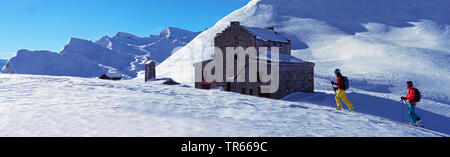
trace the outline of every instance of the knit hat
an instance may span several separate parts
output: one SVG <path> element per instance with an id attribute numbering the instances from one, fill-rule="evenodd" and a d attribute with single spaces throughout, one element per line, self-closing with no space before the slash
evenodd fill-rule
<path id="1" fill-rule="evenodd" d="M 407 84 L 409 87 L 413 86 L 413 82 L 411 81 L 407 81 Z"/>
<path id="2" fill-rule="evenodd" d="M 340 69 L 336 69 L 335 71 L 335 75 L 336 74 L 341 72 Z"/>

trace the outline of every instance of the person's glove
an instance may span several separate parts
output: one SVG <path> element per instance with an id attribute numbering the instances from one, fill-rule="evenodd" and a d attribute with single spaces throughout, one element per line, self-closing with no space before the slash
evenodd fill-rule
<path id="1" fill-rule="evenodd" d="M 333 81 L 331 81 L 331 84 L 337 84 Z"/>
<path id="2" fill-rule="evenodd" d="M 401 100 L 405 101 L 406 99 L 406 97 L 401 97 Z"/>

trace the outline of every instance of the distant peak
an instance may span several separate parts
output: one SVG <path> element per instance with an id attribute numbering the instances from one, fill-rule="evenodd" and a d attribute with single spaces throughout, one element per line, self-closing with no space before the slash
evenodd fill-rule
<path id="1" fill-rule="evenodd" d="M 92 42 L 89 40 L 87 40 L 79 38 L 72 37 L 71 39 L 70 37 L 69 44 L 71 43 L 86 42 Z"/>
<path id="2" fill-rule="evenodd" d="M 167 28 L 163 30 L 160 34 L 161 37 L 170 38 L 177 37 L 192 36 L 196 36 L 198 33 L 174 27 L 167 27 Z"/>
<path id="3" fill-rule="evenodd" d="M 52 51 L 44 50 L 31 50 L 25 49 L 21 49 L 17 51 L 18 53 L 29 52 L 50 52 Z"/>
<path id="4" fill-rule="evenodd" d="M 129 33 L 121 32 L 117 32 L 114 37 L 119 38 L 124 38 L 137 37 Z"/>
<path id="5" fill-rule="evenodd" d="M 94 42 L 96 43 L 94 44 L 102 45 L 100 46 L 104 47 L 108 48 L 109 47 L 111 43 L 111 39 L 110 37 L 105 35 L 106 36 L 104 36 L 98 40 Z"/>
<path id="6" fill-rule="evenodd" d="M 18 52 L 29 52 L 31 50 L 25 49 L 22 49 L 18 50 Z"/>
<path id="7" fill-rule="evenodd" d="M 17 51 L 17 56 L 22 55 L 27 53 L 32 52 L 32 51 L 25 49 L 21 49 Z"/>
<path id="8" fill-rule="evenodd" d="M 102 37 L 101 36 L 100 40 L 104 39 L 108 39 L 109 41 L 110 37 L 106 35 Z"/>
<path id="9" fill-rule="evenodd" d="M 95 42 L 95 43 L 102 42 L 110 42 L 111 40 L 111 38 L 110 37 L 105 35 L 106 36 L 104 36 Z"/>
<path id="10" fill-rule="evenodd" d="M 178 30 L 183 31 L 187 31 L 187 30 L 175 27 L 167 27 L 166 29 L 170 30 L 174 30 L 174 31 Z"/>
<path id="11" fill-rule="evenodd" d="M 171 30 L 170 27 L 167 27 L 167 28 L 163 30 L 160 34 L 161 37 L 169 38 L 171 34 Z"/>
<path id="12" fill-rule="evenodd" d="M 16 56 L 20 56 L 27 55 L 31 53 L 54 53 L 56 52 L 52 52 L 47 50 L 34 50 L 34 51 L 26 49 L 20 49 L 19 51 L 18 49 Z"/>
<path id="13" fill-rule="evenodd" d="M 70 38 L 69 42 L 67 43 L 65 47 L 69 46 L 73 46 L 84 45 L 93 43 L 92 41 L 78 38 L 71 37 L 73 38 Z"/>

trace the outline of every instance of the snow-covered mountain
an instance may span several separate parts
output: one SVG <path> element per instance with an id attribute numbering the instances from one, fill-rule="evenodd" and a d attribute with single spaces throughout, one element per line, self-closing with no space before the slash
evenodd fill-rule
<path id="1" fill-rule="evenodd" d="M 450 80 L 450 17 L 450 0 L 435 0 L 431 1 L 415 0 L 406 1 L 402 0 L 338 0 L 251 0 L 249 4 L 218 21 L 215 26 L 205 31 L 184 47 L 179 50 L 157 67 L 157 77 L 169 77 L 183 83 L 192 85 L 194 81 L 194 72 L 193 63 L 212 58 L 214 36 L 225 29 L 232 21 L 240 21 L 242 25 L 253 27 L 260 27 L 275 26 L 275 30 L 292 40 L 293 55 L 303 60 L 310 61 L 316 63 L 315 72 L 316 86 L 316 91 L 328 91 L 332 88 L 328 81 L 335 80 L 333 69 L 340 68 L 351 81 L 351 88 L 350 93 L 355 93 L 353 99 L 358 102 L 357 106 L 371 114 L 379 116 L 386 113 L 401 112 L 400 96 L 406 95 L 406 80 L 412 80 L 421 91 L 424 99 L 417 107 L 433 114 L 437 117 L 423 122 L 450 133 L 450 128 L 441 126 L 450 123 L 448 112 L 450 107 L 450 86 L 447 85 Z M 314 99 L 327 99 L 334 96 L 318 92 Z M 329 105 L 335 106 L 333 101 L 318 100 L 314 102 Z M 393 120 L 399 121 L 399 117 L 387 117 Z M 295 99 L 295 101 L 304 101 L 304 99 Z M 369 94 L 372 99 L 365 99 Z"/>
<path id="2" fill-rule="evenodd" d="M 65 47 L 58 53 L 46 51 L 34 51 L 22 50 L 18 51 L 17 55 L 9 60 L 3 68 L 2 72 L 6 73 L 50 75 L 61 76 L 97 77 L 104 73 L 119 75 L 129 78 L 136 77 L 138 72 L 144 70 L 144 63 L 148 60 L 154 60 L 160 63 L 172 54 L 172 51 L 176 50 L 185 45 L 198 35 L 200 32 L 192 32 L 177 28 L 169 27 L 161 32 L 160 35 L 152 35 L 149 37 L 140 38 L 131 34 L 120 32 L 113 37 L 105 36 L 95 42 L 87 40 L 75 38 L 71 38 Z"/>
<path id="3" fill-rule="evenodd" d="M 182 47 L 188 43 L 197 36 L 200 32 L 193 32 L 172 27 L 169 27 L 161 32 L 159 36 L 153 35 L 143 38 L 137 37 L 131 34 L 121 32 L 117 33 L 114 37 L 110 37 L 106 36 L 95 42 L 97 44 L 114 51 L 132 55 L 148 55 L 151 59 L 161 63 L 171 55 L 174 49 L 176 50 L 181 47 Z M 158 53 L 151 53 L 153 52 L 160 52 Z"/>
<path id="4" fill-rule="evenodd" d="M 3 69 L 4 74 L 5 73 L 32 74 L 39 75 L 69 76 L 90 77 L 96 76 L 108 72 L 108 67 L 103 66 L 81 55 L 76 53 L 60 54 L 48 51 L 37 51 L 19 50 L 16 56 L 10 59 L 6 64 Z"/>

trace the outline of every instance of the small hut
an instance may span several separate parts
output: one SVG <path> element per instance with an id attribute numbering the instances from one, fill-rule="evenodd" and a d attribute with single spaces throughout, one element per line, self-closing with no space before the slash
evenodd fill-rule
<path id="1" fill-rule="evenodd" d="M 122 76 L 109 76 L 109 75 L 105 73 L 106 74 L 101 75 L 99 78 L 99 79 L 108 80 L 115 80 L 115 81 L 123 79 L 122 78 Z"/>

